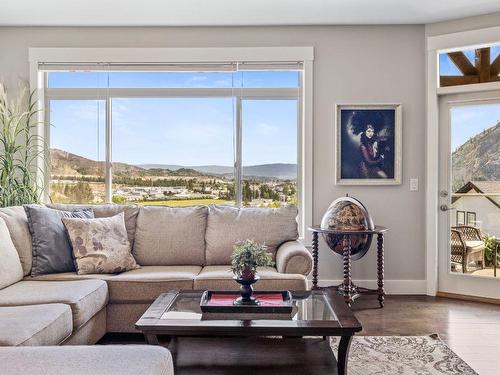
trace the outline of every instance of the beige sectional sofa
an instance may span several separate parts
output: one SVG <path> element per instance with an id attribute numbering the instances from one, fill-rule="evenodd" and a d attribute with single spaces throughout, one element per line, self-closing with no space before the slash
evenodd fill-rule
<path id="1" fill-rule="evenodd" d="M 276 266 L 259 270 L 261 279 L 256 285 L 256 289 L 304 290 L 308 288 L 306 277 L 312 269 L 312 258 L 307 249 L 299 242 L 294 208 L 288 207 L 276 210 L 256 209 L 238 209 L 220 206 L 179 208 L 159 207 L 142 207 L 130 205 L 92 206 L 96 217 L 109 217 L 124 211 L 127 231 L 134 255 L 142 268 L 114 275 L 78 275 L 74 272 L 30 277 L 32 261 L 31 239 L 26 217 L 23 207 L 0 208 L 0 346 L 33 345 L 90 344 L 97 342 L 106 332 L 135 332 L 134 324 L 159 294 L 171 289 L 237 289 L 238 285 L 232 280 L 232 274 L 229 270 L 230 256 L 235 241 L 249 238 L 266 243 L 276 260 Z M 75 205 L 57 205 L 52 208 L 70 210 L 83 207 Z"/>

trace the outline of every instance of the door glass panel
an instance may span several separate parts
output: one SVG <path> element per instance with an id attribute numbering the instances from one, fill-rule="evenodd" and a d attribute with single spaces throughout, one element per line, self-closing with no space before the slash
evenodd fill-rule
<path id="1" fill-rule="evenodd" d="M 450 243 L 451 251 L 451 272 L 481 276 L 500 277 L 500 253 L 500 103 L 493 104 L 467 105 L 452 107 L 450 112 L 451 122 L 451 202 L 450 219 L 451 227 Z"/>
<path id="2" fill-rule="evenodd" d="M 105 150 L 104 146 L 105 132 L 105 102 L 101 100 L 50 100 L 50 183 L 49 190 L 50 198 L 53 203 L 105 203 Z"/>

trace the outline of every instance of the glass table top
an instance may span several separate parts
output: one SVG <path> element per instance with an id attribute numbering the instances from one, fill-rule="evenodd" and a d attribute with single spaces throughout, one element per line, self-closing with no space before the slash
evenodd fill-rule
<path id="1" fill-rule="evenodd" d="M 301 321 L 325 321 L 338 320 L 327 296 L 321 293 L 309 292 L 303 293 L 292 293 L 293 303 L 294 306 L 292 315 L 292 320 Z M 179 293 L 166 311 L 162 314 L 161 319 L 181 320 L 185 319 L 190 320 L 202 320 L 202 312 L 200 306 L 202 292 L 195 291 L 193 292 L 183 292 Z"/>

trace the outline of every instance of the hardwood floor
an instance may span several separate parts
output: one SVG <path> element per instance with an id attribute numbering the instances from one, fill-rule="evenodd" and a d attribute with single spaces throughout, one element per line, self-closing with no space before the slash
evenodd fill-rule
<path id="1" fill-rule="evenodd" d="M 362 324 L 363 328 L 362 335 L 427 335 L 436 332 L 444 342 L 481 375 L 500 375 L 500 306 L 476 302 L 470 302 L 439 297 L 415 296 L 387 296 L 384 309 L 377 308 L 377 301 L 373 298 L 361 298 L 353 303 L 353 311 Z"/>
<path id="2" fill-rule="evenodd" d="M 354 302 L 353 310 L 363 326 L 362 335 L 427 335 L 436 333 L 462 358 L 481 375 L 500 375 L 500 305 L 495 305 L 476 302 L 469 302 L 439 297 L 415 296 L 387 296 L 384 309 L 378 308 L 378 301 L 373 296 L 364 296 Z M 107 335 L 100 342 L 104 344 L 119 343 L 133 343 L 144 342 L 141 335 Z"/>

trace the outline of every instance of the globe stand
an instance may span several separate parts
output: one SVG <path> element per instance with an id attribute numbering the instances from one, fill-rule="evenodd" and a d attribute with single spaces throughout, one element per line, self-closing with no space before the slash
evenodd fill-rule
<path id="1" fill-rule="evenodd" d="M 312 233 L 312 251 L 313 259 L 312 290 L 323 289 L 331 289 L 336 291 L 343 296 L 346 303 L 350 306 L 354 300 L 363 295 L 377 295 L 380 307 L 384 306 L 385 293 L 384 284 L 384 234 L 389 230 L 381 226 L 377 226 L 372 230 L 359 230 L 353 231 L 328 229 L 324 229 L 318 226 L 308 228 Z M 352 281 L 352 275 L 351 270 L 352 266 L 351 251 L 351 236 L 370 235 L 377 235 L 377 289 L 370 289 L 356 286 Z M 341 236 L 343 248 L 342 256 L 343 262 L 343 274 L 344 278 L 343 283 L 337 286 L 321 287 L 318 286 L 319 239 L 319 233 Z"/>

